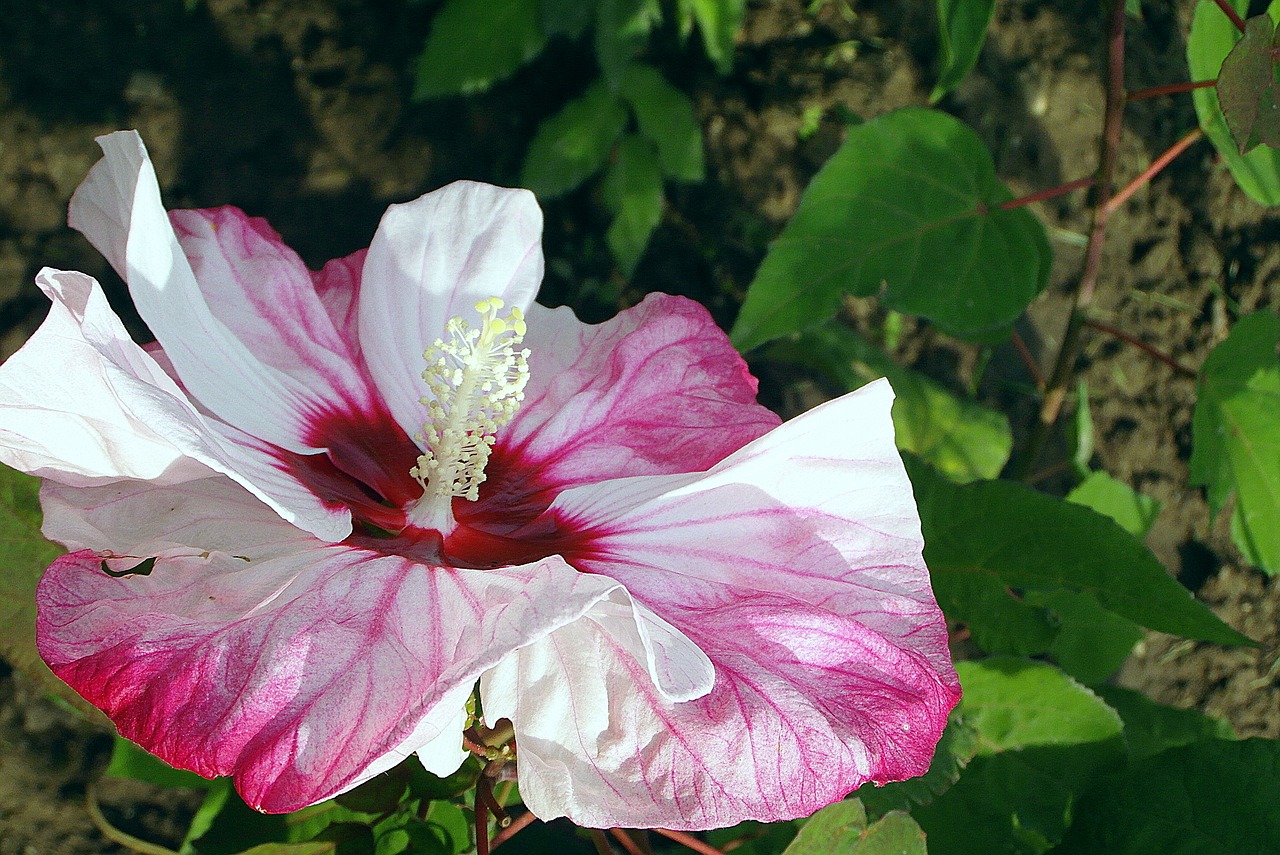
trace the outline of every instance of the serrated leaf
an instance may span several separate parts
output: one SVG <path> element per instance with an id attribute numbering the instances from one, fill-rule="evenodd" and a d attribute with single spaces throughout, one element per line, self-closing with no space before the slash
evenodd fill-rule
<path id="1" fill-rule="evenodd" d="M 964 692 L 957 713 L 979 734 L 978 757 L 1036 746 L 1057 746 L 1106 741 L 1119 736 L 1123 728 L 1121 717 L 1094 693 L 1059 670 L 1045 663 L 1007 657 L 959 662 L 955 666 Z"/>
<path id="2" fill-rule="evenodd" d="M 687 95 L 674 87 L 655 68 L 634 62 L 625 71 L 618 94 L 631 105 L 640 132 L 656 145 L 663 169 L 666 175 L 681 181 L 698 182 L 704 178 L 703 145 L 701 131 L 696 119 L 692 102 Z"/>
<path id="3" fill-rule="evenodd" d="M 1179 709 L 1158 704 L 1139 692 L 1113 685 L 1101 684 L 1094 689 L 1124 720 L 1124 738 L 1131 758 L 1135 760 L 1153 756 L 1171 748 L 1212 739 L 1231 740 L 1238 738 L 1229 724 L 1193 709 Z"/>
<path id="4" fill-rule="evenodd" d="M 1193 450 L 1190 466 L 1190 483 L 1206 486 L 1210 503 L 1216 514 L 1234 494 L 1236 504 L 1232 518 L 1232 538 L 1248 561 L 1272 575 L 1280 573 L 1280 353 L 1280 315 L 1262 310 L 1237 321 L 1228 338 L 1213 349 L 1203 365 L 1193 419 Z"/>
<path id="5" fill-rule="evenodd" d="M 941 51 L 939 79 L 930 95 L 930 101 L 935 102 L 961 82 L 975 64 L 981 51 L 994 10 L 994 0 L 937 0 L 937 10 Z"/>
<path id="6" fill-rule="evenodd" d="M 770 248 L 751 286 L 730 337 L 743 352 L 770 340 L 811 327 L 836 314 L 843 294 L 878 295 L 887 308 L 927 318 L 956 335 L 977 339 L 1007 328 L 1046 284 L 1052 256 L 1043 225 L 1025 208 L 1000 208 L 1012 195 L 996 178 L 991 155 L 973 131 L 954 118 L 933 110 L 906 107 L 848 129 L 846 141 L 806 188 L 797 212 Z"/>
<path id="7" fill-rule="evenodd" d="M 1275 51 L 1277 45 L 1275 23 L 1266 13 L 1247 20 L 1245 32 L 1222 63 L 1217 86 L 1218 99 L 1232 137 L 1242 155 L 1261 143 L 1275 147 L 1280 144 L 1280 89 L 1277 85 Z"/>
<path id="8" fill-rule="evenodd" d="M 422 99 L 474 94 L 488 89 L 495 83 L 507 77 L 542 51 L 547 39 L 540 24 L 537 0 L 449 0 L 433 18 L 430 32 L 418 61 L 414 97 Z"/>
<path id="9" fill-rule="evenodd" d="M 1066 496 L 1068 501 L 1088 507 L 1114 520 L 1133 536 L 1139 538 L 1145 537 L 1158 517 L 1161 506 L 1158 501 L 1134 490 L 1126 484 L 1115 479 L 1105 472 L 1098 471 L 1092 473 Z"/>
<path id="10" fill-rule="evenodd" d="M 856 799 L 846 799 L 821 809 L 811 816 L 785 851 L 783 855 L 827 855 L 850 852 L 859 835 L 867 828 L 867 815 L 862 803 Z"/>
<path id="11" fill-rule="evenodd" d="M 613 148 L 627 124 L 627 110 L 602 82 L 596 81 L 579 97 L 566 104 L 558 113 L 542 122 L 526 154 L 521 173 L 521 186 L 531 190 L 542 199 L 554 198 L 574 189 L 605 165 Z"/>
<path id="12" fill-rule="evenodd" d="M 0 464 L 0 557 L 4 570 L 0 575 L 0 625 L 5 629 L 0 634 L 0 654 L 15 668 L 38 683 L 42 689 L 70 703 L 85 716 L 107 726 L 105 716 L 54 675 L 39 656 L 35 646 L 36 588 L 45 570 L 64 550 L 46 540 L 40 532 L 41 514 L 38 496 L 39 480 Z"/>
<path id="13" fill-rule="evenodd" d="M 1110 519 L 1091 510 L 1007 481 L 986 481 L 957 486 L 915 458 L 907 458 L 907 467 L 916 493 L 926 545 L 925 556 L 941 603 L 953 579 L 983 575 L 1013 589 L 1046 591 L 1067 590 L 1088 595 L 1107 610 L 1151 629 L 1228 645 L 1247 645 L 1253 642 L 1226 625 L 1171 577 L 1146 547 Z M 982 613 L 949 614 L 949 618 L 971 622 L 983 620 Z"/>
<path id="14" fill-rule="evenodd" d="M 1013 444 L 1007 417 L 970 399 L 958 397 L 939 384 L 914 371 L 899 366 L 886 353 L 843 324 L 830 322 L 771 345 L 767 354 L 773 362 L 787 362 L 818 371 L 844 390 L 851 391 L 879 377 L 887 377 L 896 393 L 892 413 L 898 447 L 919 456 L 958 483 L 997 476 L 1007 461 Z"/>
<path id="15" fill-rule="evenodd" d="M 661 8 L 658 0 L 599 0 L 597 7 L 594 42 L 596 57 L 605 81 L 611 91 L 617 91 L 621 84 L 627 66 L 646 43 L 653 28 L 661 19 Z"/>
<path id="16" fill-rule="evenodd" d="M 1192 94 L 1200 125 L 1222 157 L 1239 186 L 1260 205 L 1280 205 L 1280 151 L 1267 147 L 1255 148 L 1246 155 L 1240 154 L 1223 115 L 1215 87 L 1195 89 Z M 1217 79 L 1224 60 L 1240 36 L 1239 32 L 1213 0 L 1200 0 L 1195 9 L 1191 30 L 1187 40 L 1187 57 L 1192 81 Z M 1274 21 L 1280 18 L 1280 3 L 1273 3 L 1267 11 Z M 1248 5 L 1247 0 L 1230 0 L 1237 11 L 1244 11 Z"/>
<path id="17" fill-rule="evenodd" d="M 735 37 L 743 22 L 746 4 L 745 0 L 679 0 L 679 7 L 683 20 L 689 23 L 681 27 L 687 33 L 691 24 L 695 22 L 701 33 L 705 51 L 721 75 L 726 74 L 732 69 L 735 47 Z"/>
<path id="18" fill-rule="evenodd" d="M 605 176 L 603 192 L 605 203 L 614 214 L 614 219 L 606 233 L 606 241 L 624 277 L 630 276 L 647 246 L 651 235 L 661 221 L 665 203 L 661 170 L 656 149 L 650 141 L 635 135 L 627 135 L 618 146 L 616 157 Z"/>
<path id="19" fill-rule="evenodd" d="M 1203 855 L 1233 855 L 1280 852 L 1280 751 L 1280 741 L 1251 738 L 1243 741 L 1206 741 L 1167 750 L 1157 756 L 1138 761 L 1120 773 L 1101 782 L 1076 806 L 1074 824 L 1054 855 L 1167 855 L 1171 853 Z"/>
<path id="20" fill-rule="evenodd" d="M 1117 767 L 1124 759 L 1120 717 L 1097 696 L 1051 666 L 1026 660 L 994 659 L 981 662 L 956 663 L 964 694 L 957 712 L 980 733 L 980 752 L 965 770 L 957 784 L 932 803 L 912 811 L 937 851 L 953 855 L 988 855 L 994 851 L 1036 855 L 1049 849 L 1067 829 L 1074 799 L 1100 771 Z"/>

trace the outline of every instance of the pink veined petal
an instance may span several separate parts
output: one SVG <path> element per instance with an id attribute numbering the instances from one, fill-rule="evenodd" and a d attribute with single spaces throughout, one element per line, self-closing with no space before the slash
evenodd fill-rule
<path id="1" fill-rule="evenodd" d="M 391 206 L 381 221 L 365 260 L 358 298 L 358 326 L 366 363 L 395 420 L 410 437 L 421 432 L 425 412 L 420 400 L 427 390 L 420 376 L 426 367 L 423 352 L 445 333 L 446 322 L 459 315 L 473 324 L 478 320 L 474 304 L 491 297 L 501 298 L 507 306 L 526 310 L 532 302 L 544 273 L 541 249 L 542 214 L 531 192 L 460 181 L 405 204 Z"/>
<path id="2" fill-rule="evenodd" d="M 644 666 L 606 627 L 583 618 L 516 652 L 482 678 L 481 690 L 487 716 L 505 716 L 513 722 L 520 751 L 519 769 L 521 798 L 540 819 L 564 816 L 587 827 L 660 826 L 683 829 L 722 827 L 750 819 L 773 821 L 804 816 L 842 797 L 867 780 L 895 780 L 924 772 L 958 690 L 939 681 L 926 662 L 899 649 L 852 619 L 769 595 L 750 599 L 715 585 L 722 601 L 689 610 L 686 633 L 716 664 L 716 682 L 710 695 L 676 704 L 657 694 Z"/>
<path id="3" fill-rule="evenodd" d="M 328 313 L 337 332 L 344 339 L 351 354 L 359 360 L 362 350 L 359 340 L 358 319 L 358 301 L 362 272 L 368 250 L 361 249 L 346 256 L 331 260 L 324 265 L 322 269 L 311 273 L 318 298 Z"/>
<path id="4" fill-rule="evenodd" d="M 49 317 L 29 341 L 0 368 L 0 461 L 52 481 L 79 487 L 133 478 L 169 485 L 221 471 L 252 490 L 284 518 L 322 537 L 339 541 L 350 532 L 350 515 L 344 508 L 327 507 L 301 485 L 280 479 L 266 459 L 256 460 L 222 439 L 151 355 L 132 342 L 95 281 L 81 273 L 43 270 L 36 281 L 52 301 Z"/>
<path id="5" fill-rule="evenodd" d="M 297 452 L 317 451 L 306 432 L 316 413 L 344 402 L 357 407 L 368 403 L 369 389 L 356 375 L 350 357 L 314 291 L 309 275 L 270 231 L 226 209 L 206 215 L 190 212 L 176 216 L 184 226 L 182 243 L 169 220 L 147 152 L 136 132 L 120 132 L 97 138 L 105 154 L 72 197 L 68 221 L 103 253 L 127 282 L 138 311 L 162 345 L 190 393 L 219 418 L 262 439 Z M 279 341 L 291 341 L 301 349 L 282 353 Z M 194 273 L 183 249 L 195 255 L 198 271 Z M 209 226 L 215 221 L 225 228 L 218 234 Z"/>
<path id="6" fill-rule="evenodd" d="M 490 479 L 509 469 L 516 478 L 554 490 L 626 476 L 702 471 L 780 424 L 777 416 L 756 402 L 757 382 L 704 307 L 691 300 L 663 294 L 651 294 L 640 304 L 599 325 L 581 324 L 569 309 L 530 308 L 525 344 L 530 348 L 530 377 L 523 404 L 510 425 L 499 434 Z"/>
<path id="7" fill-rule="evenodd" d="M 300 538 L 275 540 L 283 525 L 268 509 L 227 481 L 149 489 L 135 483 L 95 488 L 77 494 L 80 508 L 68 507 L 70 491 L 61 491 L 51 524 L 61 533 L 99 531 L 110 545 L 132 543 L 135 554 L 165 547 L 146 575 L 113 577 L 102 572 L 100 555 L 86 550 L 63 556 L 47 571 L 37 594 L 39 651 L 55 673 L 111 717 L 121 732 L 172 764 L 207 776 L 232 774 L 247 803 L 272 813 L 297 809 L 347 789 L 414 750 L 426 750 L 440 769 L 450 760 L 443 728 L 456 725 L 459 707 L 479 675 L 510 653 L 588 612 L 599 600 L 626 595 L 613 580 L 579 573 L 554 556 L 523 567 L 476 571 L 432 567 L 403 558 Z M 112 563 L 113 573 L 130 568 Z"/>

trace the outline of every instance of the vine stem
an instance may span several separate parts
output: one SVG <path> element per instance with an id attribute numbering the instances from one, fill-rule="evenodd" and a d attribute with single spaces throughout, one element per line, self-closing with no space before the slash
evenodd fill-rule
<path id="1" fill-rule="evenodd" d="M 1246 28 L 1245 22 L 1230 3 L 1226 0 L 1215 0 L 1216 3 L 1223 12 L 1237 28 L 1242 34 Z"/>
<path id="2" fill-rule="evenodd" d="M 491 842 L 490 851 L 494 850 L 538 819 L 532 812 L 526 812 L 514 819 L 511 824 L 499 831 L 493 838 Z"/>
<path id="3" fill-rule="evenodd" d="M 1098 171 L 1095 176 L 1093 221 L 1086 247 L 1082 271 L 1078 281 L 1073 305 L 1037 419 L 1033 426 L 1025 449 L 1013 468 L 1012 474 L 1019 480 L 1024 480 L 1032 470 L 1057 419 L 1067 395 L 1079 351 L 1086 318 L 1096 290 L 1107 223 L 1111 209 L 1108 205 L 1120 145 L 1125 97 L 1124 77 L 1125 55 L 1125 0 L 1112 0 L 1109 19 L 1106 101 Z"/>
<path id="4" fill-rule="evenodd" d="M 1092 328 L 1132 345 L 1173 370 L 1180 375 L 1194 379 L 1198 377 L 1197 372 L 1179 363 L 1171 356 L 1159 350 L 1148 343 L 1112 325 L 1090 318 L 1086 323 Z"/>
<path id="5" fill-rule="evenodd" d="M 1196 127 L 1181 138 L 1162 154 L 1146 169 L 1121 190 L 1109 199 L 1106 206 L 1109 212 L 1113 211 L 1125 202 L 1138 189 L 1149 181 L 1187 148 L 1205 135 L 1200 127 Z"/>
<path id="6" fill-rule="evenodd" d="M 653 828 L 653 832 L 666 837 L 702 855 L 725 855 L 722 851 L 686 833 L 663 828 Z"/>
<path id="7" fill-rule="evenodd" d="M 1198 89 L 1216 87 L 1217 79 L 1209 80 L 1168 84 L 1151 87 L 1133 91 L 1128 94 L 1126 100 L 1130 102 L 1166 95 L 1177 94 L 1188 92 Z"/>

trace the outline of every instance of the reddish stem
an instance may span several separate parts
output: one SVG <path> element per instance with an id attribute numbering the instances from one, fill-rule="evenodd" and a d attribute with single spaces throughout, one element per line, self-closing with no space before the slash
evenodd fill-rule
<path id="1" fill-rule="evenodd" d="M 1246 26 L 1245 22 L 1227 0 L 1215 0 L 1216 3 L 1223 12 L 1232 22 L 1242 34 L 1245 30 Z"/>
<path id="2" fill-rule="evenodd" d="M 629 834 L 625 830 L 617 828 L 612 828 L 610 833 L 630 855 L 645 855 L 644 851 Z"/>
<path id="3" fill-rule="evenodd" d="M 1178 362 L 1171 356 L 1157 349 L 1148 343 L 1118 328 L 1104 322 L 1090 318 L 1085 322 L 1089 326 L 1133 346 L 1174 370 L 1178 374 L 1194 379 L 1198 376 L 1196 372 Z"/>
<path id="4" fill-rule="evenodd" d="M 490 851 L 495 849 L 538 819 L 532 812 L 527 812 L 513 820 L 510 824 L 493 837 L 491 844 Z"/>
<path id="5" fill-rule="evenodd" d="M 674 841 L 702 855 L 725 855 L 722 851 L 686 833 L 663 828 L 653 828 L 654 832 Z"/>
<path id="6" fill-rule="evenodd" d="M 1108 212 L 1113 211 L 1127 200 L 1138 189 L 1149 181 L 1187 148 L 1203 136 L 1203 131 L 1198 127 L 1186 134 L 1156 159 L 1152 164 L 1112 197 L 1107 203 Z"/>
<path id="7" fill-rule="evenodd" d="M 1188 92 L 1198 89 L 1216 87 L 1217 79 L 1201 81 L 1168 84 L 1146 88 L 1128 93 L 1125 99 L 1129 102 L 1166 95 Z"/>
<path id="8" fill-rule="evenodd" d="M 1021 207 L 1031 203 L 1056 197 L 1072 191 L 1089 187 L 1094 183 L 1095 178 L 1091 176 L 1072 181 L 1064 184 L 1001 203 L 999 207 L 1006 210 Z"/>
<path id="9" fill-rule="evenodd" d="M 1043 392 L 1045 388 L 1045 379 L 1038 365 L 1021 335 L 1015 329 L 1012 333 L 1012 342 L 1016 351 L 1033 378 L 1038 390 Z"/>

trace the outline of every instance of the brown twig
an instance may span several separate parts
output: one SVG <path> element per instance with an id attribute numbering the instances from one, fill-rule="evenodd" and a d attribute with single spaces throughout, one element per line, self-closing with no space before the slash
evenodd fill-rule
<path id="1" fill-rule="evenodd" d="M 1127 94 L 1126 99 L 1129 102 L 1167 95 L 1188 92 L 1196 89 L 1213 87 L 1217 85 L 1217 79 L 1203 81 L 1187 82 L 1161 85 L 1133 91 Z"/>
<path id="2" fill-rule="evenodd" d="M 653 828 L 654 832 L 674 841 L 702 855 L 725 855 L 722 851 L 686 833 L 663 828 Z"/>
<path id="3" fill-rule="evenodd" d="M 599 829 L 588 829 L 589 835 L 597 851 L 598 855 L 615 855 L 603 831 Z"/>
<path id="4" fill-rule="evenodd" d="M 1013 345 L 1019 357 L 1031 375 L 1038 390 L 1043 392 L 1046 384 L 1043 374 L 1033 355 L 1030 351 L 1020 333 L 1014 330 L 1011 335 Z"/>
<path id="5" fill-rule="evenodd" d="M 1086 321 L 1087 325 L 1097 330 L 1127 343 L 1149 355 L 1153 358 L 1169 367 L 1179 374 L 1194 379 L 1198 376 L 1197 372 L 1177 362 L 1174 358 L 1144 341 L 1118 328 L 1104 322 L 1091 318 Z"/>
<path id="6" fill-rule="evenodd" d="M 608 831 L 630 855 L 645 855 L 644 851 L 630 835 L 627 831 L 617 828 L 613 828 Z"/>

